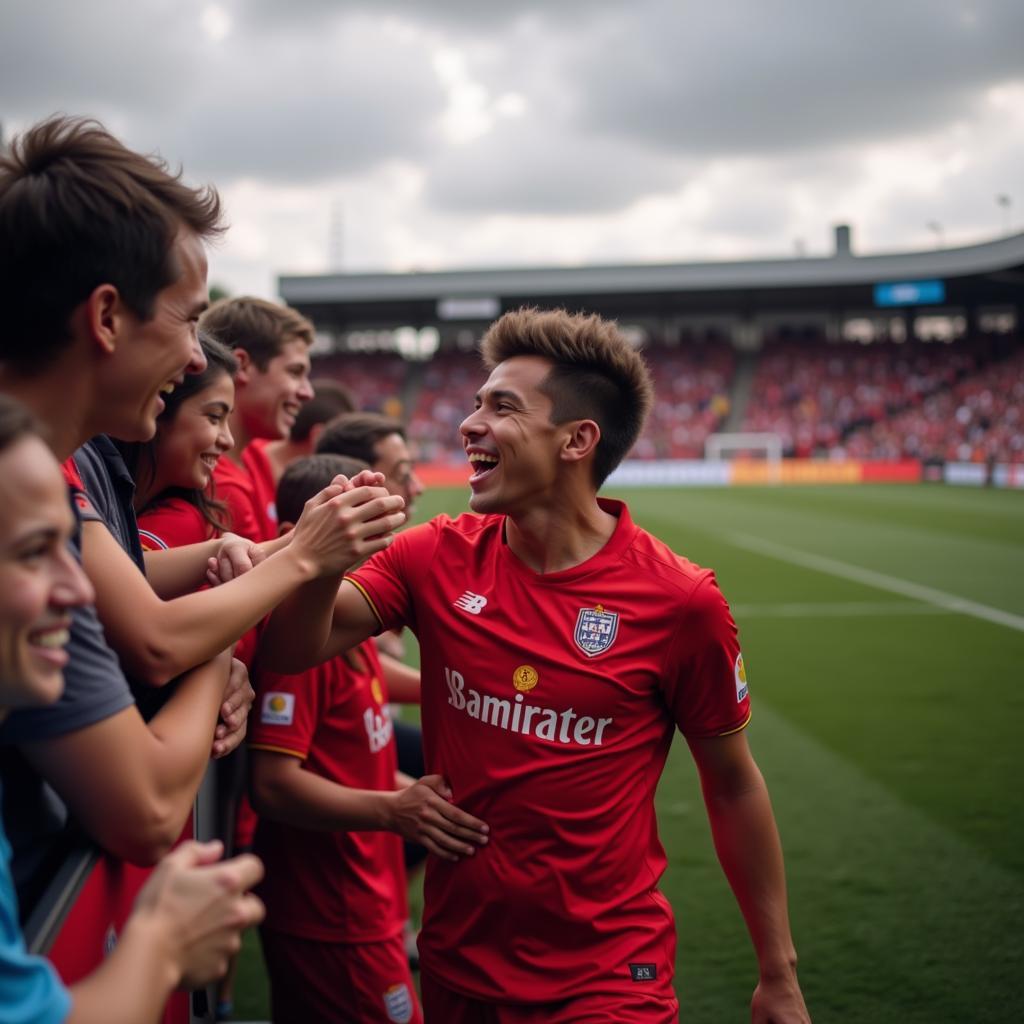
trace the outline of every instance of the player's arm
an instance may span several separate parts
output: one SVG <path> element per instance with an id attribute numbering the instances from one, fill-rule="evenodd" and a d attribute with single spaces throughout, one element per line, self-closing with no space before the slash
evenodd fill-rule
<path id="1" fill-rule="evenodd" d="M 797 978 L 797 959 L 789 925 L 785 876 L 781 847 L 767 789 L 762 776 L 750 752 L 744 731 L 724 736 L 687 739 L 699 773 L 717 854 L 746 922 L 759 960 L 760 979 L 752 1001 L 752 1024 L 808 1024 L 809 1019 Z"/>
<path id="2" fill-rule="evenodd" d="M 253 808 L 258 814 L 297 827 L 321 831 L 349 830 L 390 831 L 421 844 L 439 857 L 451 861 L 474 854 L 476 846 L 487 843 L 487 825 L 450 803 L 451 793 L 441 776 L 429 775 L 400 790 L 390 791 L 361 790 L 343 786 L 304 769 L 299 755 L 251 747 L 251 783 Z"/>
<path id="3" fill-rule="evenodd" d="M 369 487 L 332 495 L 330 487 L 308 503 L 291 542 L 241 577 L 218 587 L 163 602 L 102 522 L 92 521 L 83 525 L 83 565 L 96 590 L 96 607 L 110 643 L 120 655 L 127 671 L 153 685 L 162 685 L 186 669 L 201 662 L 237 640 L 295 588 L 325 572 L 337 573 L 388 542 L 378 536 L 399 525 L 405 517 L 395 511 L 402 501 Z"/>
<path id="4" fill-rule="evenodd" d="M 304 671 L 356 646 L 379 631 L 381 625 L 365 596 L 351 581 L 345 580 L 338 586 L 338 580 L 324 577 L 301 587 L 286 598 L 275 611 L 261 634 L 259 651 L 262 666 L 277 673 L 292 674 Z"/>
<path id="5" fill-rule="evenodd" d="M 419 704 L 421 697 L 421 682 L 420 671 L 385 653 L 379 651 L 378 655 L 386 684 L 389 700 L 398 703 Z"/>
<path id="6" fill-rule="evenodd" d="M 230 656 L 227 652 L 186 674 L 164 706 L 147 725 L 134 704 L 105 719 L 61 736 L 23 744 L 21 749 L 34 768 L 54 789 L 92 838 L 116 856 L 137 864 L 153 864 L 178 839 L 207 765 L 216 721 L 230 671 Z"/>

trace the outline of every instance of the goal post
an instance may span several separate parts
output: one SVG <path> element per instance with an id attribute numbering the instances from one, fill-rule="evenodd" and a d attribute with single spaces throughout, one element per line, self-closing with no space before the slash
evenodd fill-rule
<path id="1" fill-rule="evenodd" d="M 740 453 L 745 457 L 760 458 L 769 465 L 769 479 L 773 482 L 780 482 L 783 453 L 783 439 L 779 434 L 767 432 L 724 432 L 709 434 L 705 442 L 705 459 L 709 461 L 723 461 Z"/>

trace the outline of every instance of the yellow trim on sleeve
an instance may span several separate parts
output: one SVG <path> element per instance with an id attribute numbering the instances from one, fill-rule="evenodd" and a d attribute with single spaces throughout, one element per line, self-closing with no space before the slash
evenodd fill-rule
<path id="1" fill-rule="evenodd" d="M 752 717 L 752 712 L 748 711 L 747 717 L 740 725 L 733 729 L 717 734 L 719 736 L 728 736 L 737 733 L 747 727 Z"/>
<path id="2" fill-rule="evenodd" d="M 354 585 L 366 601 L 381 626 L 384 626 L 384 621 L 373 600 L 367 591 L 358 580 L 350 576 L 345 576 L 343 581 L 347 581 Z"/>
<path id="3" fill-rule="evenodd" d="M 303 761 L 308 757 L 308 752 L 303 753 L 290 749 L 267 744 L 249 742 L 250 749 L 254 749 L 284 754 L 295 757 Z"/>

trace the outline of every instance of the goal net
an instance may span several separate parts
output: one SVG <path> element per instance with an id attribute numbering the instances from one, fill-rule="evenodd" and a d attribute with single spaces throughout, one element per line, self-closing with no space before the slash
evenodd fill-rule
<path id="1" fill-rule="evenodd" d="M 783 454 L 783 438 L 776 433 L 756 432 L 726 432 L 709 434 L 705 442 L 705 459 L 709 461 L 722 461 L 728 459 L 747 459 L 767 462 L 769 469 L 769 479 L 777 483 L 781 478 L 781 469 Z"/>

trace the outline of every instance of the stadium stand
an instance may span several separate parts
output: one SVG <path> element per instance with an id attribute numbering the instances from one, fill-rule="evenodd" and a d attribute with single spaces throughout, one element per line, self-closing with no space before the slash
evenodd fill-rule
<path id="1" fill-rule="evenodd" d="M 401 416 L 401 407 L 395 407 L 394 402 L 402 402 L 406 386 L 408 363 L 398 355 L 393 353 L 346 353 L 316 357 L 313 366 L 313 376 L 330 377 L 340 381 L 353 392 L 361 408 Z"/>
<path id="2" fill-rule="evenodd" d="M 646 427 L 630 457 L 636 458 L 661 458 L 674 459 L 702 457 L 707 436 L 721 427 L 731 408 L 732 385 L 736 362 L 735 352 L 725 343 L 684 348 L 667 348 L 654 345 L 644 350 L 657 387 L 655 403 Z"/>
<path id="3" fill-rule="evenodd" d="M 853 431 L 843 444 L 846 454 L 852 458 L 871 459 L 917 458 L 925 462 L 942 461 L 1024 463 L 1024 348 L 1011 355 L 962 377 L 954 383 L 912 402 L 903 410 Z"/>
<path id="4" fill-rule="evenodd" d="M 786 456 L 809 458 L 899 459 L 1024 462 L 1024 352 L 1015 336 L 963 338 L 953 343 L 884 341 L 870 345 L 835 343 L 805 333 L 802 337 L 769 337 L 762 351 L 749 356 L 754 368 L 749 394 L 739 394 L 736 351 L 724 340 L 669 346 L 656 337 L 644 349 L 656 382 L 656 401 L 644 432 L 630 456 L 634 459 L 701 459 L 708 434 L 721 430 L 728 418 L 743 431 L 780 435 Z M 470 409 L 483 375 L 476 354 L 448 350 L 425 364 L 408 362 L 395 355 L 339 355 L 316 361 L 316 373 L 332 373 L 355 391 L 366 409 L 412 409 L 408 427 L 423 462 L 458 463 L 463 459 L 457 428 Z"/>

